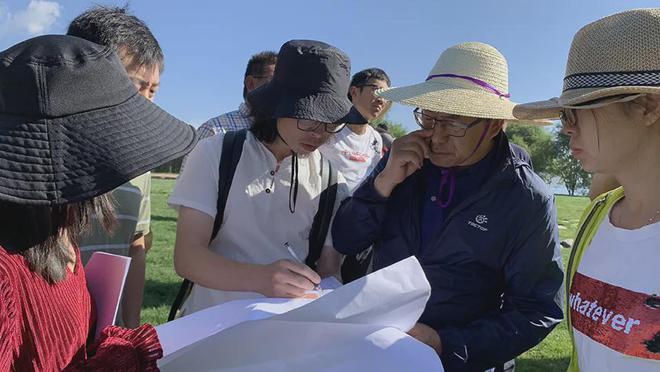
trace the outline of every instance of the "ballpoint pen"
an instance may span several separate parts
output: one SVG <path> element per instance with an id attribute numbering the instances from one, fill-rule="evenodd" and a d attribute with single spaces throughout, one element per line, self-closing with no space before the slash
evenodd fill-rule
<path id="1" fill-rule="evenodd" d="M 296 261 L 302 264 L 305 264 L 303 260 L 299 258 L 299 257 L 295 252 L 289 243 L 288 241 L 284 243 L 284 246 L 293 257 Z M 323 289 L 317 284 L 314 285 L 314 290 L 318 290 L 319 291 Z"/>

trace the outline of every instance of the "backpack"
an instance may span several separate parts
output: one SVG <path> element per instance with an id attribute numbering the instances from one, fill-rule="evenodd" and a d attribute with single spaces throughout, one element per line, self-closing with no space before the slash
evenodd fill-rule
<path id="1" fill-rule="evenodd" d="M 309 253 L 304 263 L 315 270 L 329 229 L 333 213 L 337 189 L 337 173 L 328 160 L 321 157 L 321 169 L 322 183 L 328 185 L 322 192 L 319 199 L 319 207 L 312 224 L 309 240 Z M 236 131 L 229 131 L 224 135 L 223 144 L 219 166 L 217 211 L 209 244 L 215 239 L 222 223 L 226 203 L 234 174 L 241 156 L 243 147 L 246 137 L 247 129 Z M 190 294 L 194 283 L 187 279 L 184 279 L 172 305 L 168 317 L 168 321 L 173 320 L 183 304 Z"/>

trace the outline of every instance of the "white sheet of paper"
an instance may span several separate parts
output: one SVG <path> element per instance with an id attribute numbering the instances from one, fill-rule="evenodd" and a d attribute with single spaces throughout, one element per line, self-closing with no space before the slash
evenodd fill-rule
<path id="1" fill-rule="evenodd" d="M 114 325 L 116 321 L 116 317 L 131 259 L 132 258 L 101 252 L 95 252 L 91 257 L 84 269 L 88 288 L 95 305 L 97 317 L 95 339 L 99 337 L 102 330 L 109 325 Z"/>
<path id="2" fill-rule="evenodd" d="M 179 371 L 224 371 L 241 372 L 284 371 L 299 372 L 315 371 L 350 372 L 377 371 L 381 372 L 418 371 L 443 371 L 442 365 L 434 350 L 395 328 L 371 325 L 344 323 L 321 323 L 273 320 L 273 318 L 250 322 L 246 322 L 221 332 L 200 343 L 183 355 L 164 365 L 159 363 L 162 372 Z"/>
<path id="3" fill-rule="evenodd" d="M 317 300 L 283 300 L 279 302 L 256 300 L 247 308 L 245 301 L 236 301 L 205 310 L 206 314 L 182 322 L 194 314 L 156 328 L 165 350 L 173 337 L 189 336 L 193 327 L 216 328 L 210 335 L 191 344 L 180 343 L 177 349 L 170 347 L 164 358 L 159 361 L 159 366 L 164 372 L 184 369 L 209 371 L 217 370 L 256 371 L 269 370 L 321 370 L 330 371 L 371 370 L 394 371 L 413 366 L 413 370 L 431 368 L 442 371 L 441 363 L 433 350 L 405 334 L 419 318 L 430 295 L 430 287 L 417 260 L 412 257 L 327 293 Z M 252 314 L 239 314 L 247 309 Z M 235 326 L 226 329 L 233 320 Z M 208 322 L 214 318 L 216 323 Z"/>
<path id="4" fill-rule="evenodd" d="M 163 350 L 165 362 L 170 359 L 172 354 L 187 346 L 223 330 L 245 321 L 262 319 L 289 311 L 309 303 L 313 299 L 291 299 L 258 297 L 260 298 L 233 301 L 202 310 L 156 327 Z M 319 286 L 323 291 L 310 291 L 310 293 L 316 293 L 322 296 L 341 286 L 340 282 L 334 277 L 323 278 Z"/>
<path id="5" fill-rule="evenodd" d="M 430 294 L 430 286 L 417 259 L 411 257 L 338 288 L 331 293 L 312 302 L 303 307 L 272 317 L 277 320 L 366 324 L 397 328 L 405 332 L 411 329 L 422 314 Z"/>

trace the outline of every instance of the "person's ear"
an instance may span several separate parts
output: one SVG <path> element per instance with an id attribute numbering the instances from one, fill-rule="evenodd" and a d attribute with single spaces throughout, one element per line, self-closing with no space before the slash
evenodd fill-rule
<path id="1" fill-rule="evenodd" d="M 351 101 L 354 100 L 358 93 L 359 88 L 355 86 L 351 86 L 349 89 L 349 93 L 351 97 Z"/>
<path id="2" fill-rule="evenodd" d="M 642 118 L 643 116 L 642 125 L 649 127 L 655 125 L 660 125 L 660 95 L 649 94 L 639 98 L 639 103 L 643 109 Z"/>
<path id="3" fill-rule="evenodd" d="M 255 82 L 254 78 L 250 75 L 249 75 L 244 78 L 244 85 L 247 90 L 248 93 L 255 89 Z"/>
<path id="4" fill-rule="evenodd" d="M 489 132 L 489 138 L 493 138 L 497 136 L 503 128 L 505 121 L 500 119 L 489 119 L 491 123 L 490 125 Z"/>

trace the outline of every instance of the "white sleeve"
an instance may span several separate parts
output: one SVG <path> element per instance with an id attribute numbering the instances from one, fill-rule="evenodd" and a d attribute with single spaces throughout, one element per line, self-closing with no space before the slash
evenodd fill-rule
<path id="1" fill-rule="evenodd" d="M 178 210 L 178 207 L 182 206 L 198 210 L 215 219 L 218 188 L 218 182 L 219 172 L 218 170 L 222 148 L 223 135 L 220 134 L 200 141 L 187 158 L 186 165 L 179 177 L 169 198 L 168 203 L 170 207 Z"/>

